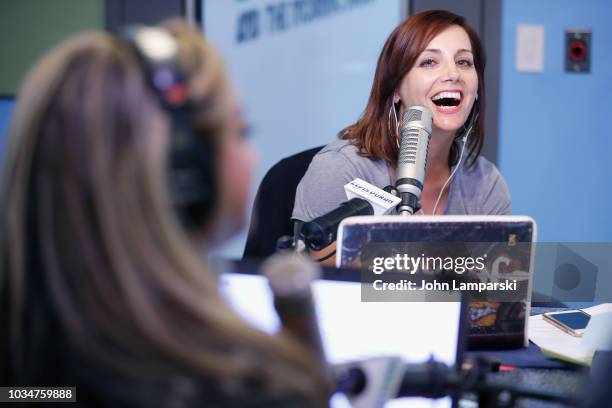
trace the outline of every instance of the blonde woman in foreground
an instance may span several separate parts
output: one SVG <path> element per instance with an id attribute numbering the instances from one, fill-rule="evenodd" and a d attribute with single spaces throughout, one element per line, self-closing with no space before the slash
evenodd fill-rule
<path id="1" fill-rule="evenodd" d="M 179 21 L 171 21 L 156 29 L 175 39 L 179 71 L 184 75 L 189 112 L 183 119 L 211 150 L 208 171 L 215 187 L 212 201 L 205 206 L 178 209 L 191 218 L 188 224 L 177 213 L 169 187 L 168 165 L 174 134 L 170 116 L 151 85 L 151 79 L 133 47 L 122 38 L 106 33 L 83 34 L 63 42 L 40 60 L 23 84 L 11 125 L 3 175 L 0 292 L 0 383 L 4 386 L 77 386 L 77 401 L 81 406 L 146 407 L 225 407 L 324 406 L 328 393 L 308 351 L 286 335 L 271 336 L 252 328 L 234 313 L 219 294 L 216 277 L 201 260 L 202 248 L 223 240 L 242 227 L 254 158 L 245 138 L 238 105 L 217 54 L 204 42 L 201 32 Z"/>

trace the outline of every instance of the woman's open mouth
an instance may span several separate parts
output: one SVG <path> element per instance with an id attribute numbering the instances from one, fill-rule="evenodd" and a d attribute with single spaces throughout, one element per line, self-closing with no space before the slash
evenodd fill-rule
<path id="1" fill-rule="evenodd" d="M 462 93 L 458 91 L 441 91 L 432 97 L 431 99 L 436 108 L 436 110 L 442 113 L 454 113 L 459 111 L 459 107 L 462 102 Z"/>

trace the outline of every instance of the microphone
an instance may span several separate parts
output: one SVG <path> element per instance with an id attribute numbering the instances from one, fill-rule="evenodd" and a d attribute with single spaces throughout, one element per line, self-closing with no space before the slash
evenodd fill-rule
<path id="1" fill-rule="evenodd" d="M 283 327 L 313 352 L 324 378 L 331 388 L 332 381 L 330 367 L 328 366 L 320 332 L 310 283 L 321 276 L 321 269 L 316 263 L 305 256 L 292 252 L 274 254 L 263 263 L 261 271 L 267 278 L 274 297 L 274 306 Z"/>
<path id="2" fill-rule="evenodd" d="M 341 203 L 339 207 L 309 222 L 303 224 L 302 229 L 302 236 L 307 246 L 312 250 L 318 251 L 326 247 L 336 240 L 338 226 L 343 219 L 353 216 L 366 215 L 373 215 L 374 211 L 373 206 L 366 200 L 359 198 L 353 198 L 351 200 Z"/>
<path id="3" fill-rule="evenodd" d="M 398 213 L 402 215 L 411 215 L 420 209 L 419 201 L 423 188 L 429 143 L 433 119 L 431 110 L 422 106 L 409 106 L 403 114 L 400 135 L 400 144 L 397 168 L 396 187 L 400 194 L 401 202 L 398 207 Z"/>
<path id="4" fill-rule="evenodd" d="M 372 357 L 353 362 L 338 364 L 334 365 L 336 377 L 336 391 L 345 395 L 353 408 L 360 408 L 383 407 L 389 400 L 397 397 L 403 380 L 404 364 L 400 357 Z"/>
<path id="5" fill-rule="evenodd" d="M 432 359 L 423 363 L 406 364 L 399 368 L 401 361 L 398 357 L 381 357 L 374 359 L 367 359 L 336 366 L 337 390 L 347 395 L 354 407 L 362 407 L 381 406 L 388 400 L 395 398 L 415 397 L 438 398 L 449 396 L 457 397 L 467 391 L 478 394 L 479 406 L 514 406 L 514 404 L 498 404 L 503 393 L 506 400 L 515 401 L 520 398 L 524 398 L 555 402 L 575 407 L 577 403 L 576 395 L 532 389 L 498 380 L 488 378 L 487 374 L 497 371 L 492 361 L 482 357 L 469 361 L 469 368 L 460 370 Z"/>
<path id="6" fill-rule="evenodd" d="M 353 216 L 366 215 L 377 215 L 386 214 L 393 210 L 399 203 L 401 199 L 390 193 L 395 189 L 391 186 L 388 186 L 383 189 L 378 188 L 358 178 L 344 185 L 347 196 L 349 200 L 343 203 L 337 208 L 309 222 L 303 224 L 302 229 L 302 237 L 308 247 L 312 250 L 321 250 L 336 240 L 338 226 L 343 219 Z"/>
<path id="7" fill-rule="evenodd" d="M 369 406 L 382 406 L 387 400 L 395 398 L 414 397 L 441 398 L 449 395 L 459 388 L 461 379 L 459 372 L 442 363 L 431 360 L 423 363 L 409 364 L 402 363 L 401 358 L 389 356 L 365 359 L 335 366 L 337 381 L 337 390 L 355 401 L 369 400 Z M 372 396 L 376 396 L 378 405 L 372 403 Z"/>
<path id="8" fill-rule="evenodd" d="M 386 186 L 385 188 L 381 189 L 357 177 L 356 179 L 346 184 L 344 188 L 348 199 L 359 198 L 366 200 L 372 205 L 374 215 L 380 215 L 387 214 L 393 210 L 401 200 L 397 195 L 397 190 L 392 186 Z"/>

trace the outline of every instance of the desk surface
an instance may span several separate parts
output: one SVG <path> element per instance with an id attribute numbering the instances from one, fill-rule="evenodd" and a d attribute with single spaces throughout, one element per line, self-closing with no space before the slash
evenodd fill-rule
<path id="1" fill-rule="evenodd" d="M 547 357 L 542 354 L 538 347 L 531 343 L 528 351 L 523 350 L 522 357 L 517 357 L 516 366 L 523 366 L 529 365 L 525 359 L 533 359 L 534 365 L 539 368 L 526 368 L 520 367 L 507 371 L 489 374 L 488 378 L 494 381 L 502 381 L 512 385 L 527 387 L 537 390 L 565 393 L 576 393 L 580 391 L 582 382 L 588 371 L 587 369 L 563 364 Z M 523 399 L 517 403 L 516 407 L 541 408 L 566 407 L 568 406 L 554 403 Z M 479 353 L 498 358 L 504 364 L 513 366 L 513 359 L 518 353 L 513 350 L 508 351 L 488 352 Z M 531 315 L 558 310 L 551 308 L 531 308 Z M 548 365 L 550 368 L 541 368 Z"/>
<path id="2" fill-rule="evenodd" d="M 577 393 L 581 391 L 581 383 L 585 374 L 583 370 L 543 369 L 518 368 L 514 370 L 490 374 L 489 379 L 497 381 L 503 381 L 511 385 L 528 387 L 536 390 L 549 391 L 563 393 Z M 523 399 L 518 401 L 516 407 L 541 408 L 553 408 L 562 407 L 567 408 L 567 405 L 540 401 Z"/>

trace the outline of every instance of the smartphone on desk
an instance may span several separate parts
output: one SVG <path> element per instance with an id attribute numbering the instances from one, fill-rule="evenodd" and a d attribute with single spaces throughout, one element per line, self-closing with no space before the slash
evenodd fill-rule
<path id="1" fill-rule="evenodd" d="M 567 311 L 546 313 L 543 314 L 543 318 L 550 323 L 571 335 L 577 337 L 581 337 L 583 334 L 587 326 L 591 316 L 582 310 L 571 310 Z"/>

